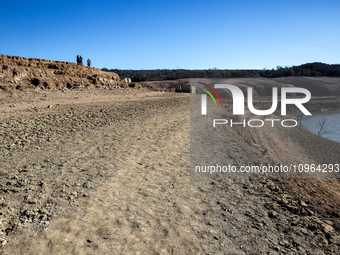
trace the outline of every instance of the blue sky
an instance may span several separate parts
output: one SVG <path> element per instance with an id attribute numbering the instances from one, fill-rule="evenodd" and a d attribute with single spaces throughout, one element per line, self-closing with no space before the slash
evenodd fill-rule
<path id="1" fill-rule="evenodd" d="M 133 1 L 129 0 L 121 1 L 48 1 L 1 1 L 0 32 L 0 54 L 75 62 L 78 53 L 85 59 L 90 58 L 94 67 L 114 69 L 197 69 L 207 69 L 216 67 L 220 69 L 252 69 L 275 68 L 279 65 L 284 66 L 300 65 L 309 62 L 322 62 L 330 64 L 340 64 L 340 1 L 273 1 L 202 1 L 198 0 L 192 1 Z"/>

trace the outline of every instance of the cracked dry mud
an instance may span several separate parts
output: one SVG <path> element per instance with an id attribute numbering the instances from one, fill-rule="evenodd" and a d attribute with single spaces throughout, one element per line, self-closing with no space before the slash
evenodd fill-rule
<path id="1" fill-rule="evenodd" d="M 195 179 L 190 177 L 189 96 L 168 95 L 150 100 L 146 98 L 126 102 L 116 101 L 93 104 L 63 105 L 30 116 L 18 115 L 13 118 L 3 118 L 0 122 L 1 145 L 0 190 L 0 254 L 339 254 L 340 239 L 338 234 L 340 230 L 339 211 L 339 183 L 337 179 L 314 180 L 256 179 Z M 245 138 L 236 132 L 230 132 L 230 138 L 234 143 L 234 147 L 256 152 L 257 148 L 246 148 Z M 325 186 L 333 188 L 327 191 Z"/>

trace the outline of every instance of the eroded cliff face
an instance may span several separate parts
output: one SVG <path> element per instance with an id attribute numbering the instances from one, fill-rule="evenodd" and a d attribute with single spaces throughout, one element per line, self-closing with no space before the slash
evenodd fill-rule
<path id="1" fill-rule="evenodd" d="M 71 62 L 44 60 L 45 59 L 27 58 L 14 56 L 2 55 L 0 53 L 0 89 L 5 90 L 11 90 L 16 89 L 23 90 L 27 90 L 39 88 L 43 89 L 68 88 L 85 88 L 108 87 L 138 87 L 138 84 L 122 82 L 117 74 L 110 72 L 110 73 L 102 71 L 96 68 L 79 65 Z"/>

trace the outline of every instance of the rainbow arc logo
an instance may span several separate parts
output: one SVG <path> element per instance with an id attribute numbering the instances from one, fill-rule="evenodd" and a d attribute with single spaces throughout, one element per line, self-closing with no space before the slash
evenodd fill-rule
<path id="1" fill-rule="evenodd" d="M 207 99 L 206 94 L 202 94 L 201 96 L 202 104 L 201 114 L 204 115 L 206 115 L 207 111 L 206 102 Z M 214 88 L 207 84 L 200 82 L 198 83 L 201 84 L 208 88 L 216 95 L 219 100 L 221 106 L 222 106 L 222 102 L 220 97 L 216 90 Z M 198 87 L 198 89 L 200 89 L 206 92 L 213 100 L 216 106 L 217 106 L 216 100 L 215 99 L 211 92 L 206 89 Z"/>

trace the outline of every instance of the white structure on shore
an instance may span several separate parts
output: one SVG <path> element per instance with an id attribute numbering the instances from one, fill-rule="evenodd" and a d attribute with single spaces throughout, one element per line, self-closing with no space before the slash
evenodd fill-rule
<path id="1" fill-rule="evenodd" d="M 192 84 L 191 83 L 190 92 L 192 94 L 196 94 L 196 86 Z"/>

